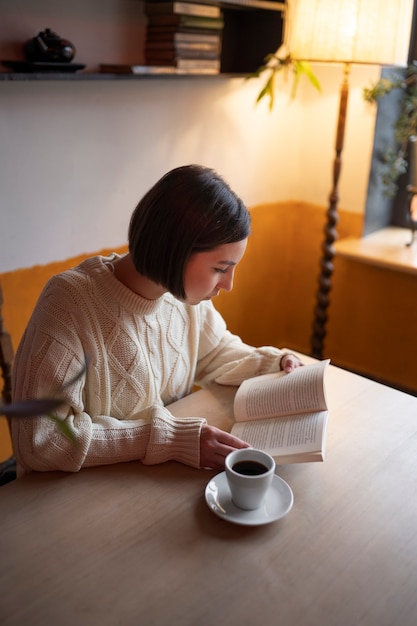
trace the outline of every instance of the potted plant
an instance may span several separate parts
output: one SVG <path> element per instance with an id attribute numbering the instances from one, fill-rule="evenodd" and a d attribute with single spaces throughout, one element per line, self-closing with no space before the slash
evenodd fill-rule
<path id="1" fill-rule="evenodd" d="M 320 84 L 313 72 L 310 65 L 307 61 L 297 60 L 293 58 L 283 45 L 277 51 L 266 56 L 264 60 L 264 64 L 258 68 L 255 72 L 249 75 L 248 79 L 260 77 L 262 75 L 266 75 L 266 82 L 257 97 L 257 104 L 264 98 L 269 98 L 269 109 L 272 110 L 274 105 L 274 97 L 276 86 L 276 80 L 281 73 L 287 78 L 290 71 L 293 75 L 293 83 L 291 97 L 295 97 L 298 84 L 302 75 L 306 76 L 314 87 L 319 91 L 321 90 Z"/>
<path id="2" fill-rule="evenodd" d="M 382 98 L 395 90 L 402 92 L 399 114 L 394 125 L 394 145 L 388 148 L 382 155 L 385 165 L 382 176 L 382 180 L 386 195 L 393 198 L 398 190 L 398 184 L 400 176 L 406 173 L 412 160 L 410 152 L 410 146 L 415 146 L 415 138 L 417 134 L 417 62 L 412 62 L 405 71 L 395 71 L 388 77 L 384 77 L 368 88 L 364 88 L 364 97 L 367 102 L 376 103 Z"/>

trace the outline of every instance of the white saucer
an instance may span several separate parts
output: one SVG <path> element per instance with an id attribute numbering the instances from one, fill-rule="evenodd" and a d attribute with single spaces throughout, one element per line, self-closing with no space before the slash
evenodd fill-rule
<path id="1" fill-rule="evenodd" d="M 263 506 L 255 510 L 244 510 L 237 507 L 232 501 L 230 492 L 225 472 L 222 472 L 214 477 L 206 486 L 205 495 L 206 502 L 211 510 L 218 516 L 228 521 L 242 525 L 253 526 L 267 524 L 277 520 L 283 517 L 291 510 L 294 500 L 292 491 L 288 484 L 282 479 L 279 476 L 275 475 L 271 486 L 268 491 Z"/>

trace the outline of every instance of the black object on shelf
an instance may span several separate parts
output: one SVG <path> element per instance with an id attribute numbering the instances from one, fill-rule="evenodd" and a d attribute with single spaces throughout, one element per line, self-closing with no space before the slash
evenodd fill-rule
<path id="1" fill-rule="evenodd" d="M 36 36 L 26 42 L 23 47 L 24 54 L 27 61 L 36 62 L 48 62 L 67 63 L 71 62 L 75 54 L 75 46 L 69 41 L 62 38 L 50 29 L 47 28 Z"/>
<path id="2" fill-rule="evenodd" d="M 2 60 L 1 63 L 16 72 L 31 73 L 41 73 L 48 72 L 63 73 L 61 72 L 69 73 L 84 69 L 86 65 L 77 63 L 59 62 L 36 62 L 26 61 Z"/>

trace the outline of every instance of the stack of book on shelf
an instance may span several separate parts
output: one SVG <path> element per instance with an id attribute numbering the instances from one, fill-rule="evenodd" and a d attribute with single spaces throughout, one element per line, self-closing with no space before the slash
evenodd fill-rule
<path id="1" fill-rule="evenodd" d="M 154 0 L 147 0 L 144 5 L 148 21 L 145 45 L 145 58 L 147 66 L 175 68 L 175 72 L 219 74 L 220 64 L 222 33 L 224 22 L 220 7 L 212 5 L 175 1 L 170 2 Z"/>

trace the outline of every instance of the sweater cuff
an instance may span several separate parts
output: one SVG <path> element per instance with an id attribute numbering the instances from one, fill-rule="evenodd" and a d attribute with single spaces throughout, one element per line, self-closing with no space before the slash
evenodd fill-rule
<path id="1" fill-rule="evenodd" d="M 156 412 L 152 420 L 152 425 L 150 437 L 145 457 L 141 460 L 144 464 L 148 465 L 160 463 L 171 460 L 174 460 L 196 468 L 200 468 L 200 437 L 202 426 L 208 422 L 203 418 L 192 417 L 186 418 L 175 418 L 167 409 L 160 407 Z"/>

